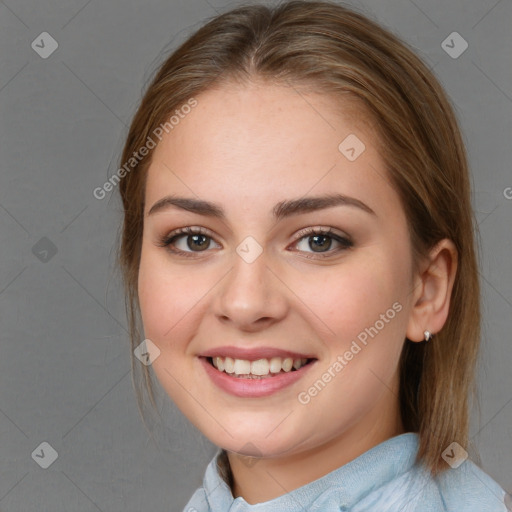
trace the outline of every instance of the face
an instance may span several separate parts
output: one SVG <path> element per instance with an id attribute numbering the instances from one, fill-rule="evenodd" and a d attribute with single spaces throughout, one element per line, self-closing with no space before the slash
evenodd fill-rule
<path id="1" fill-rule="evenodd" d="M 405 215 L 397 194 L 386 176 L 371 127 L 337 100 L 278 85 L 229 85 L 197 95 L 197 106 L 164 136 L 155 150 L 147 176 L 143 236 L 138 289 L 145 334 L 161 351 L 152 364 L 161 385 L 187 418 L 216 445 L 235 452 L 273 457 L 313 449 L 356 431 L 361 435 L 387 428 L 395 421 L 398 404 L 398 364 L 411 308 L 411 250 Z M 305 199 L 344 196 L 338 202 Z M 263 378 L 248 378 L 248 372 L 267 375 Z"/>

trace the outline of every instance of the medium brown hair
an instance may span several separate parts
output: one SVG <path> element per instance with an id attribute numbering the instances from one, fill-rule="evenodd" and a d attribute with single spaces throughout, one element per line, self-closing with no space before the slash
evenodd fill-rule
<path id="1" fill-rule="evenodd" d="M 407 218 L 415 269 L 437 242 L 444 238 L 452 240 L 458 252 L 458 267 L 452 292 L 449 316 L 443 328 L 428 345 L 405 341 L 400 363 L 400 409 L 405 430 L 419 433 L 419 457 L 434 474 L 448 467 L 441 458 L 442 451 L 454 441 L 467 447 L 470 399 L 475 396 L 474 373 L 480 336 L 480 295 L 474 234 L 476 228 L 471 207 L 469 173 L 464 145 L 454 112 L 444 91 L 430 70 L 406 44 L 366 16 L 339 4 L 321 1 L 289 1 L 274 7 L 259 5 L 242 6 L 213 18 L 179 46 L 161 66 L 148 88 L 130 126 L 121 161 L 122 166 L 141 148 L 159 125 L 166 122 L 173 111 L 202 92 L 230 81 L 246 82 L 252 80 L 287 85 L 356 102 L 378 132 L 377 145 L 391 182 L 400 197 Z M 148 368 L 134 359 L 133 350 L 141 341 L 137 286 L 143 229 L 145 179 L 152 151 L 120 181 L 119 188 L 124 208 L 124 221 L 121 236 L 119 259 L 125 285 L 127 312 L 131 335 L 133 376 L 141 372 L 142 381 L 134 380 L 139 408 L 142 412 L 145 401 L 142 397 L 145 389 L 154 405 L 153 388 Z"/>

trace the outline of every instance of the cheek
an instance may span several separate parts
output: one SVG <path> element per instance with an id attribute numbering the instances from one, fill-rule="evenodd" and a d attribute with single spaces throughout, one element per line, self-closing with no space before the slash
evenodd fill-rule
<path id="1" fill-rule="evenodd" d="M 197 300 L 193 295 L 194 287 L 188 278 L 186 284 L 179 274 L 169 273 L 170 266 L 165 264 L 165 257 L 151 248 L 145 249 L 143 246 L 139 271 L 138 290 L 141 314 L 146 337 L 153 341 L 162 348 L 166 339 L 172 338 L 174 333 L 177 329 L 179 319 L 185 317 L 187 312 Z"/>
<path id="2" fill-rule="evenodd" d="M 355 336 L 364 329 L 374 324 L 399 298 L 400 285 L 382 258 L 376 258 L 366 264 L 361 260 L 342 266 L 325 275 L 325 279 L 320 280 L 312 276 L 310 280 L 302 279 L 302 296 L 306 297 L 305 303 L 329 328 L 331 336 L 335 339 L 342 341 Z"/>
<path id="3" fill-rule="evenodd" d="M 348 407 L 364 407 L 378 396 L 383 388 L 383 382 L 389 385 L 395 373 L 403 343 L 407 321 L 406 307 L 404 303 L 407 287 L 407 277 L 404 272 L 405 262 L 398 265 L 392 263 L 397 260 L 392 253 L 376 249 L 365 258 L 361 257 L 334 270 L 321 281 L 322 286 L 313 278 L 308 282 L 303 280 L 303 296 L 308 297 L 307 304 L 322 322 L 315 321 L 321 331 L 327 358 L 323 371 L 334 371 L 337 376 L 334 384 L 321 400 L 343 402 Z M 341 355 L 343 368 L 338 371 L 332 366 Z M 344 393 L 342 399 L 338 392 L 341 388 Z M 328 326 L 328 332 L 322 326 Z"/>
<path id="4" fill-rule="evenodd" d="M 179 265 L 171 264 L 165 250 L 161 248 L 155 248 L 147 244 L 146 248 L 143 243 L 139 270 L 138 289 L 140 307 L 145 336 L 150 339 L 164 352 L 182 352 L 186 350 L 188 341 L 193 339 L 201 323 L 201 319 L 209 305 L 212 290 L 215 286 L 219 276 L 209 268 L 200 269 L 192 264 Z"/>
<path id="5" fill-rule="evenodd" d="M 150 258 L 144 256 L 143 250 L 139 271 L 138 290 L 141 313 L 145 334 L 149 338 L 156 342 L 163 336 L 164 332 L 172 326 L 170 317 L 171 297 L 170 288 L 160 274 L 158 266 L 151 265 Z"/>
<path id="6" fill-rule="evenodd" d="M 185 278 L 176 272 L 171 272 L 169 265 L 161 251 L 143 246 L 139 271 L 138 286 L 139 302 L 145 338 L 149 339 L 160 349 L 160 355 L 152 362 L 152 367 L 159 381 L 170 397 L 182 410 L 186 410 L 187 406 L 186 396 L 181 393 L 181 386 L 176 383 L 185 382 L 190 368 L 185 366 L 183 357 L 187 344 L 187 340 L 193 336 L 195 327 L 194 316 L 197 312 L 195 306 L 199 300 L 198 293 L 194 293 L 194 281 L 189 277 Z"/>
<path id="7" fill-rule="evenodd" d="M 390 264 L 391 259 L 381 252 L 377 257 L 369 259 L 365 264 L 361 258 L 357 262 L 338 269 L 323 281 L 322 294 L 313 281 L 305 284 L 302 293 L 308 296 L 307 288 L 311 291 L 307 305 L 319 318 L 315 323 L 329 326 L 329 332 L 323 338 L 327 356 L 325 363 L 318 371 L 334 374 L 333 379 L 326 374 L 329 384 L 313 401 L 317 410 L 329 410 L 335 433 L 336 425 L 345 424 L 349 421 L 355 421 L 368 411 L 391 388 L 399 360 L 405 334 L 406 312 L 401 293 L 406 283 L 402 270 Z"/>

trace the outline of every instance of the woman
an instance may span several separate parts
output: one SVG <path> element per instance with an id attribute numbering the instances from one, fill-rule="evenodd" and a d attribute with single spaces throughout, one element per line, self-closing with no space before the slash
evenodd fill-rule
<path id="1" fill-rule="evenodd" d="M 274 8 L 250 5 L 216 17 L 195 33 L 167 59 L 149 87 L 131 125 L 122 158 L 124 172 L 119 186 L 125 211 L 120 259 L 125 278 L 134 353 L 147 355 L 144 366 L 133 360 L 133 370 L 141 374 L 152 400 L 150 365 L 167 393 L 185 415 L 219 450 L 207 469 L 203 485 L 184 508 L 191 511 L 408 510 L 507 511 L 505 491 L 467 457 L 469 397 L 478 349 L 480 321 L 479 294 L 467 160 L 455 116 L 442 88 L 423 63 L 396 37 L 360 14 L 331 2 L 289 2 Z M 144 330 L 144 343 L 137 320 L 139 310 Z"/>

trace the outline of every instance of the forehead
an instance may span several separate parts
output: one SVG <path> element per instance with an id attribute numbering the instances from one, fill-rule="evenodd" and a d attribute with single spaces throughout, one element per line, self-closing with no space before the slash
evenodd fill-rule
<path id="1" fill-rule="evenodd" d="M 241 208 L 250 203 L 268 209 L 280 200 L 299 197 L 309 194 L 316 195 L 335 192 L 356 196 L 366 202 L 384 205 L 386 198 L 396 204 L 396 194 L 390 186 L 384 166 L 376 147 L 376 136 L 361 112 L 351 103 L 325 95 L 304 92 L 293 87 L 253 83 L 243 85 L 231 83 L 202 93 L 196 97 L 197 105 L 187 114 L 182 117 L 169 133 L 165 133 L 155 150 L 148 172 L 146 187 L 146 211 L 157 200 L 167 194 L 194 196 L 215 201 L 225 205 L 226 210 Z"/>

